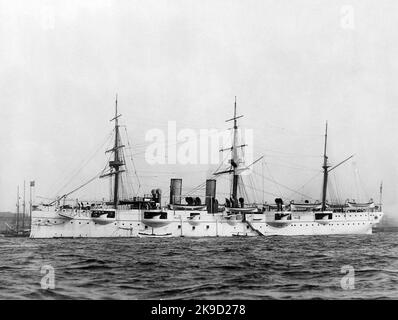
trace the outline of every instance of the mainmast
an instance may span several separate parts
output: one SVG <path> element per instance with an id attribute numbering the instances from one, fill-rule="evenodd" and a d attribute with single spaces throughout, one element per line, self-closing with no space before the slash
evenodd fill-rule
<path id="1" fill-rule="evenodd" d="M 236 112 L 236 108 L 237 106 L 236 101 L 236 97 L 235 95 L 234 110 L 234 116 L 233 120 L 234 120 L 233 134 L 232 155 L 231 164 L 233 168 L 233 182 L 232 193 L 233 207 L 237 207 L 238 205 L 237 192 L 238 188 L 239 176 L 237 171 L 238 165 L 237 141 L 238 137 L 238 130 Z"/>
<path id="2" fill-rule="evenodd" d="M 323 180 L 322 200 L 322 211 L 325 211 L 326 209 L 326 197 L 327 192 L 328 172 L 328 168 L 330 167 L 328 164 L 328 158 L 326 153 L 327 151 L 327 141 L 328 127 L 328 123 L 326 122 L 325 136 L 324 151 L 324 160 L 323 165 L 322 167 L 324 171 Z"/>
<path id="3" fill-rule="evenodd" d="M 230 158 L 231 169 L 214 173 L 217 175 L 227 173 L 233 173 L 232 187 L 232 191 L 231 196 L 232 204 L 231 204 L 234 208 L 238 207 L 238 196 L 237 198 L 239 179 L 239 170 L 238 166 L 240 161 L 237 150 L 240 147 L 244 147 L 247 145 L 242 145 L 238 146 L 238 128 L 237 119 L 243 117 L 243 115 L 239 116 L 236 115 L 237 104 L 235 95 L 234 110 L 234 117 L 225 122 L 234 121 L 233 132 L 232 146 L 230 148 L 219 150 L 222 151 L 231 150 L 231 160 Z"/>

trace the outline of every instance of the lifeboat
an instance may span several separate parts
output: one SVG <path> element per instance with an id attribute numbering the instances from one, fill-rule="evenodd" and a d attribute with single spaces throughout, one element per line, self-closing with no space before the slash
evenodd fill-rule
<path id="1" fill-rule="evenodd" d="M 94 222 L 98 224 L 104 225 L 112 223 L 116 221 L 115 215 L 115 211 L 113 210 L 93 210 L 91 213 L 91 217 Z"/>
<path id="2" fill-rule="evenodd" d="M 76 214 L 76 212 L 69 210 L 61 209 L 63 210 L 58 211 L 58 215 L 63 218 L 70 219 L 70 220 L 75 218 Z"/>
<path id="3" fill-rule="evenodd" d="M 256 207 L 237 208 L 232 208 L 230 207 L 226 210 L 230 213 L 251 213 L 258 212 L 258 208 Z"/>
<path id="4" fill-rule="evenodd" d="M 266 223 L 270 226 L 276 228 L 282 228 L 286 227 L 290 225 L 291 221 L 285 220 L 279 220 L 275 221 L 267 221 Z"/>
<path id="5" fill-rule="evenodd" d="M 196 226 L 200 224 L 200 213 L 191 213 L 191 214 L 188 218 L 187 216 L 188 223 L 194 226 Z"/>
<path id="6" fill-rule="evenodd" d="M 205 210 L 206 208 L 206 206 L 204 205 L 183 205 L 185 204 L 178 205 L 174 204 L 170 204 L 169 206 L 170 210 L 186 211 L 197 210 Z"/>
<path id="7" fill-rule="evenodd" d="M 229 225 L 233 225 L 233 226 L 237 224 L 242 222 L 243 218 L 242 214 L 230 214 L 224 217 Z"/>
<path id="8" fill-rule="evenodd" d="M 315 216 L 315 221 L 321 224 L 328 224 L 332 218 L 332 212 L 324 212 L 320 213 L 316 213 Z"/>
<path id="9" fill-rule="evenodd" d="M 143 223 L 148 226 L 153 228 L 157 228 L 162 227 L 167 225 L 171 222 L 167 218 L 167 212 L 159 211 L 161 210 L 158 210 L 154 211 L 148 211 L 144 212 L 144 216 L 142 220 Z"/>
<path id="10" fill-rule="evenodd" d="M 347 203 L 350 208 L 361 209 L 367 209 L 374 208 L 375 206 L 373 201 L 366 203 L 359 203 L 347 201 Z"/>

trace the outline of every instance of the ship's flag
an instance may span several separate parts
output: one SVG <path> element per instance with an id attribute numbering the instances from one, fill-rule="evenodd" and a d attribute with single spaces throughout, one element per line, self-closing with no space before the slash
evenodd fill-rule
<path id="1" fill-rule="evenodd" d="M 30 187 L 34 187 L 35 185 L 35 181 L 30 181 Z"/>

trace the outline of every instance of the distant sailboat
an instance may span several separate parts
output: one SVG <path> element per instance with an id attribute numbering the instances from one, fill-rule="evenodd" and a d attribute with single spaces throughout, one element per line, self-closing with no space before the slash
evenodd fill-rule
<path id="1" fill-rule="evenodd" d="M 15 221 L 12 223 L 15 225 L 11 225 L 5 222 L 6 230 L 4 234 L 4 236 L 9 237 L 28 237 L 30 234 L 30 226 L 29 228 L 25 228 L 25 197 L 24 195 L 23 201 L 23 207 L 22 218 L 21 220 L 20 213 L 20 204 L 19 185 L 17 188 L 17 195 L 16 212 Z M 24 184 L 24 193 L 25 195 L 25 182 Z"/>

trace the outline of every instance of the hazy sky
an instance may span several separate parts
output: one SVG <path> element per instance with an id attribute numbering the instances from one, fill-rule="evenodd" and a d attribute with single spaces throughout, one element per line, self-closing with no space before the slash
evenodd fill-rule
<path id="1" fill-rule="evenodd" d="M 224 121 L 232 116 L 234 95 L 238 96 L 238 113 L 245 115 L 240 124 L 254 131 L 253 147 L 256 156 L 264 155 L 270 175 L 285 186 L 296 190 L 320 171 L 325 120 L 329 122 L 330 143 L 329 147 L 330 163 L 335 164 L 354 153 L 356 158 L 336 170 L 336 187 L 342 199 L 352 198 L 360 188 L 365 195 L 377 199 L 380 181 L 384 181 L 384 199 L 386 211 L 395 214 L 398 207 L 398 144 L 395 126 L 398 120 L 398 1 L 267 1 L 263 0 L 193 1 L 100 1 L 0 1 L 0 142 L 2 156 L 0 160 L 0 210 L 15 210 L 17 184 L 22 185 L 24 180 L 37 180 L 36 195 L 53 197 L 80 165 L 99 148 L 99 152 L 70 185 L 74 187 L 99 171 L 105 162 L 102 144 L 111 131 L 115 92 L 119 94 L 119 105 L 133 148 L 137 169 L 141 174 L 142 191 L 149 192 L 151 188 L 160 186 L 167 195 L 170 176 L 183 176 L 185 187 L 192 187 L 201 183 L 214 166 L 198 165 L 148 165 L 143 156 L 146 131 L 155 128 L 166 130 L 168 121 L 176 121 L 178 129 L 228 128 Z M 319 199 L 321 181 L 319 176 L 301 191 Z M 272 194 L 281 192 L 287 197 L 291 192 L 266 180 L 265 189 Z"/>

